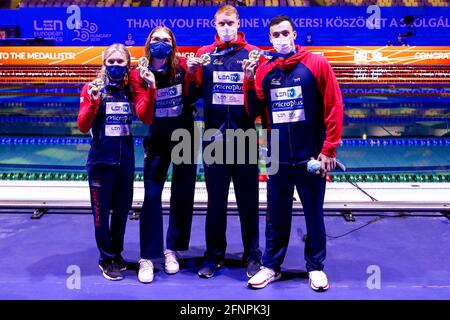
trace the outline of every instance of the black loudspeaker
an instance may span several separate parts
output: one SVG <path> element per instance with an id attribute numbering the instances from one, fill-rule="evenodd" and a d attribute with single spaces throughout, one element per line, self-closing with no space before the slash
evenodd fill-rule
<path id="1" fill-rule="evenodd" d="M 416 19 L 412 16 L 406 16 L 403 18 L 403 22 L 407 25 L 413 24 L 415 20 Z"/>

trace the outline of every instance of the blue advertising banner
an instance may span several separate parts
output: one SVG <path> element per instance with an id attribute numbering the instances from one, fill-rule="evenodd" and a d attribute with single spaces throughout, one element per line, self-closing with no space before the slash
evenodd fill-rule
<path id="1" fill-rule="evenodd" d="M 298 35 L 297 42 L 304 45 L 308 44 L 316 46 L 356 45 L 383 46 L 390 42 L 395 46 L 399 34 L 410 35 L 404 39 L 407 44 L 417 46 L 422 45 L 441 46 L 450 45 L 450 7 L 352 7 L 238 7 L 241 20 L 241 31 L 245 31 L 248 42 L 260 46 L 270 45 L 268 38 L 268 25 L 271 18 L 279 14 L 289 15 L 294 21 Z M 188 46 L 204 45 L 212 42 L 215 31 L 213 27 L 213 16 L 218 7 L 173 7 L 169 8 L 149 7 L 127 8 L 96 8 L 72 6 L 68 8 L 24 8 L 16 11 L 14 19 L 21 28 L 21 37 L 31 37 L 54 38 L 57 45 L 70 46 L 101 46 L 119 42 L 129 45 L 143 45 L 150 30 L 159 25 L 165 25 L 174 31 L 179 45 Z M 11 10 L 1 10 L 0 15 L 0 24 L 3 24 L 3 16 L 11 14 Z M 306 35 L 310 33 L 308 42 L 306 42 Z M 8 17 L 8 25 L 13 20 Z M 410 25 L 403 23 L 409 19 Z"/>
<path id="2" fill-rule="evenodd" d="M 11 10 L 3 9 L 1 10 L 0 11 L 0 27 L 3 26 L 10 26 L 17 25 L 19 24 L 19 20 L 18 16 L 19 10 Z"/>

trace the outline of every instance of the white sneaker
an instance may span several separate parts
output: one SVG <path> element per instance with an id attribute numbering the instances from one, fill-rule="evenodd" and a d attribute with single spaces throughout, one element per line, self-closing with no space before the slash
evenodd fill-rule
<path id="1" fill-rule="evenodd" d="M 251 288 L 259 289 L 263 288 L 272 282 L 280 279 L 281 277 L 281 272 L 277 272 L 274 270 L 269 268 L 263 267 L 261 267 L 261 270 L 256 273 L 248 282 L 248 286 L 253 287 Z"/>
<path id="2" fill-rule="evenodd" d="M 154 277 L 153 264 L 151 260 L 145 259 L 140 259 L 139 262 L 138 280 L 143 283 L 148 283 L 152 282 Z"/>
<path id="3" fill-rule="evenodd" d="M 164 250 L 165 259 L 165 263 L 164 268 L 166 273 L 169 274 L 176 274 L 179 270 L 179 265 L 178 256 L 177 252 L 169 249 Z"/>
<path id="4" fill-rule="evenodd" d="M 313 271 L 309 272 L 309 282 L 311 287 L 314 291 L 318 291 L 320 292 L 325 291 L 329 289 L 329 283 L 326 274 L 322 271 Z"/>

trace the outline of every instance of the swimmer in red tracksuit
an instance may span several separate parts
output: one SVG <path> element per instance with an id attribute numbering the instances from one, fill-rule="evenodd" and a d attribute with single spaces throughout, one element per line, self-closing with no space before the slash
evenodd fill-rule
<path id="1" fill-rule="evenodd" d="M 341 92 L 334 73 L 329 63 L 323 57 L 309 52 L 304 48 L 294 44 L 296 34 L 292 20 L 286 16 L 277 16 L 270 22 L 270 39 L 276 51 L 273 58 L 259 66 L 254 77 L 254 64 L 248 63 L 244 69 L 245 73 L 244 90 L 249 114 L 255 116 L 261 114 L 267 129 L 279 131 L 279 170 L 269 177 L 267 193 L 268 203 L 266 221 L 266 246 L 263 258 L 263 268 L 247 282 L 251 288 L 262 288 L 281 277 L 281 266 L 285 257 L 290 236 L 294 187 L 296 187 L 301 200 L 306 221 L 307 233 L 304 256 L 312 290 L 323 291 L 329 288 L 327 276 L 323 271 L 326 252 L 326 237 L 323 213 L 323 207 L 326 181 L 324 175 L 307 172 L 307 162 L 312 158 L 320 160 L 323 174 L 336 167 L 336 150 L 340 142 L 342 130 L 343 105 Z"/>
<path id="2" fill-rule="evenodd" d="M 87 84 L 82 89 L 80 100 L 80 108 L 78 118 L 78 124 L 80 131 L 85 133 L 90 131 L 92 136 L 91 145 L 87 161 L 87 168 L 92 208 L 94 217 L 96 243 L 100 252 L 99 266 L 102 271 L 104 277 L 110 280 L 119 280 L 123 278 L 121 271 L 126 270 L 127 264 L 120 254 L 123 250 L 125 228 L 128 215 L 132 205 L 135 163 L 134 162 L 134 147 L 131 129 L 133 114 L 131 96 L 127 81 L 130 63 L 130 55 L 127 49 L 121 44 L 114 44 L 105 50 L 103 57 L 103 67 L 99 77 L 105 85 L 99 87 L 95 81 Z M 112 211 L 110 224 L 110 210 Z"/>

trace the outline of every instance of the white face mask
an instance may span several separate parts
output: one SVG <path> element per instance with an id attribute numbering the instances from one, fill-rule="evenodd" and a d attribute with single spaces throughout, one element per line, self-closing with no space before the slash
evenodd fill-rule
<path id="1" fill-rule="evenodd" d="M 216 29 L 219 36 L 224 42 L 228 42 L 234 39 L 234 38 L 237 34 L 237 28 L 235 27 L 224 27 Z"/>
<path id="2" fill-rule="evenodd" d="M 284 54 L 290 53 L 293 49 L 292 40 L 289 38 L 274 38 L 272 41 L 273 46 L 275 50 L 279 53 Z"/>

